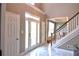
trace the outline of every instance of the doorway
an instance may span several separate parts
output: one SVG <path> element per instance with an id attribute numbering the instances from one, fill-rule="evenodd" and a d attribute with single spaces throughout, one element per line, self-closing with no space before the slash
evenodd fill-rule
<path id="1" fill-rule="evenodd" d="M 52 36 L 51 35 L 51 33 L 54 33 L 55 29 L 55 23 L 51 21 L 48 21 L 48 37 Z"/>
<path id="2" fill-rule="evenodd" d="M 40 32 L 39 34 L 40 30 L 40 24 L 39 20 L 36 19 L 31 17 L 26 17 L 25 20 L 25 50 L 27 50 L 27 51 L 32 49 L 39 45 L 40 41 L 40 34 L 39 36 Z"/>
<path id="3" fill-rule="evenodd" d="M 20 49 L 19 51 L 20 47 L 20 42 L 19 44 L 20 40 L 20 34 L 19 36 L 20 32 L 20 15 L 12 12 L 6 11 L 5 16 L 5 43 L 4 41 L 5 45 L 4 43 L 5 49 L 4 47 L 5 51 L 4 49 L 5 53 L 3 54 L 9 56 L 14 56 L 19 55 Z"/>
<path id="4" fill-rule="evenodd" d="M 47 43 L 48 43 L 52 42 L 53 38 L 51 41 L 51 33 L 54 33 L 55 31 L 55 22 L 48 20 L 48 36 Z M 54 34 L 52 37 L 54 38 Z"/>

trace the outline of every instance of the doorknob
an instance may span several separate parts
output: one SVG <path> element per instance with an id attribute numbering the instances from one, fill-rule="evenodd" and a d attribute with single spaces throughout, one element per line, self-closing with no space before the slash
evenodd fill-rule
<path id="1" fill-rule="evenodd" d="M 18 39 L 19 38 L 15 39 L 18 40 Z"/>

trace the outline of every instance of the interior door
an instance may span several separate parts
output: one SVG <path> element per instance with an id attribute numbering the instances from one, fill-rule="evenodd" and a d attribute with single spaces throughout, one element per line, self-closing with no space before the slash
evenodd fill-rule
<path id="1" fill-rule="evenodd" d="M 19 39 L 20 31 L 20 16 L 17 14 L 10 12 L 6 12 L 5 17 L 6 15 L 5 22 L 5 55 L 11 56 L 15 56 L 19 54 L 19 41 L 20 37 Z"/>

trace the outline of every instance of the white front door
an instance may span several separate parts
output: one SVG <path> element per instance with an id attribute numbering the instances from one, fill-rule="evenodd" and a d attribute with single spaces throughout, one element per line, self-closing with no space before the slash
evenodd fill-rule
<path id="1" fill-rule="evenodd" d="M 39 39 L 40 35 L 39 37 L 40 32 L 39 34 L 40 28 L 39 29 L 40 25 L 39 22 L 34 19 L 28 18 L 25 20 L 25 30 L 26 28 L 25 33 L 25 48 L 26 50 L 30 50 L 37 46 L 40 42 L 38 41 L 40 41 Z"/>
<path id="2" fill-rule="evenodd" d="M 4 54 L 8 56 L 15 56 L 19 54 L 19 42 L 20 36 L 19 38 L 20 32 L 20 15 L 10 12 L 8 12 L 6 11 L 5 17 L 6 15 L 5 20 L 5 47 L 4 45 L 5 49 Z"/>

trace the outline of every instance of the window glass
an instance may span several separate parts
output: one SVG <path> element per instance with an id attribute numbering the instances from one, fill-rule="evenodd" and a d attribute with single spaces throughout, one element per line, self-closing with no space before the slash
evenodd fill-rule
<path id="1" fill-rule="evenodd" d="M 54 23 L 53 22 L 49 22 L 49 32 L 48 36 L 51 36 L 51 33 L 54 33 Z"/>

